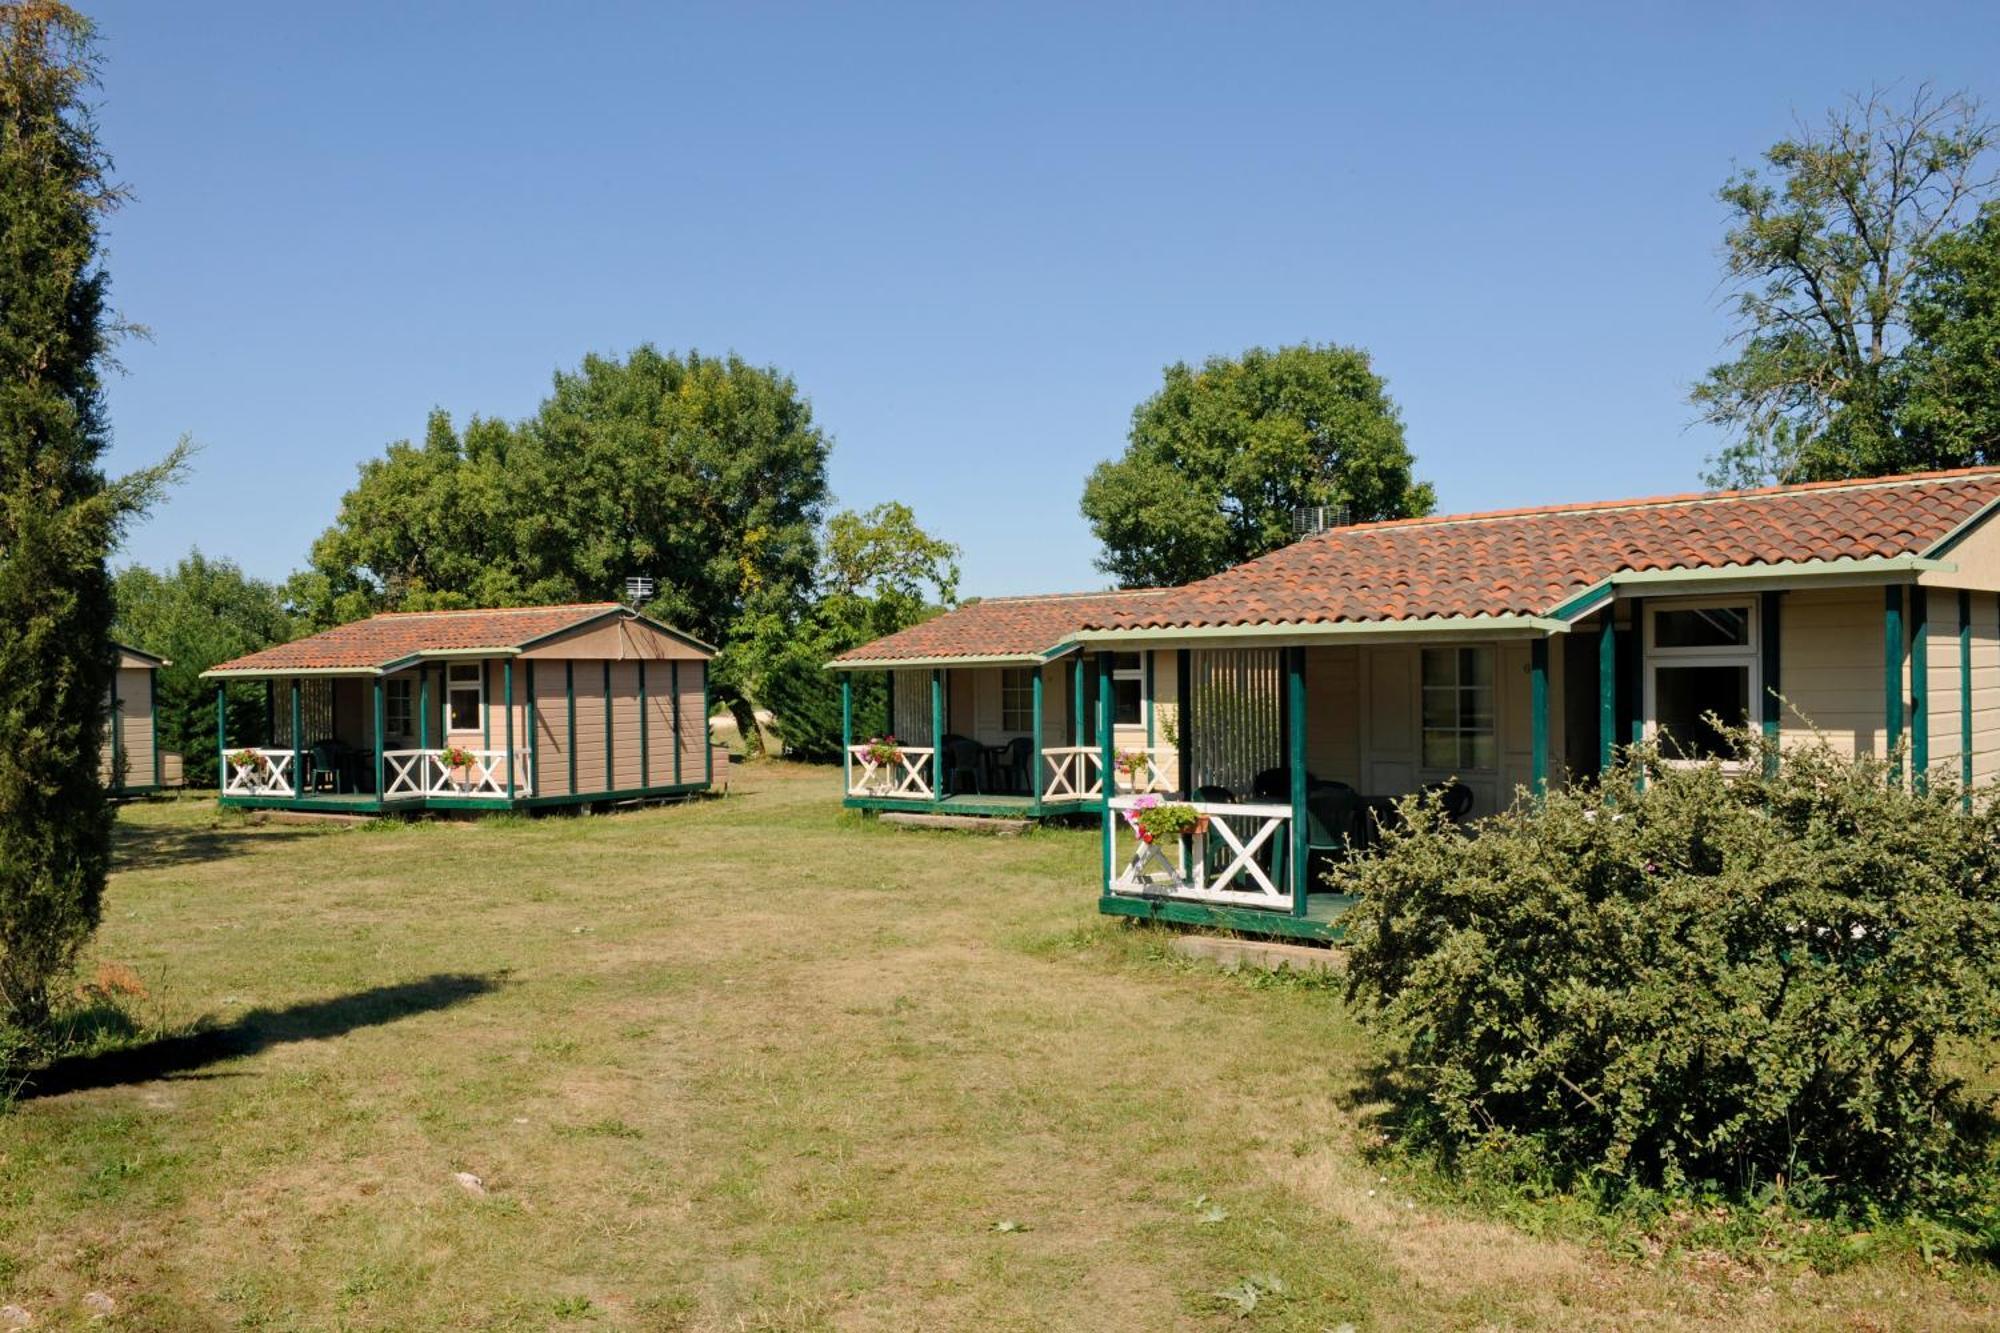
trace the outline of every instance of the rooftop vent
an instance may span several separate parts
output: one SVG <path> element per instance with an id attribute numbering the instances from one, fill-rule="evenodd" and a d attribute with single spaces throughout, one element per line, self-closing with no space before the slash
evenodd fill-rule
<path id="1" fill-rule="evenodd" d="M 1343 504 L 1304 506 L 1295 509 L 1293 517 L 1293 534 L 1295 539 L 1307 537 L 1337 527 L 1347 526 L 1352 522 L 1350 506 Z"/>
<path id="2" fill-rule="evenodd" d="M 634 575 L 625 578 L 625 595 L 627 602 L 636 607 L 644 604 L 653 598 L 656 588 L 655 580 L 651 577 Z"/>

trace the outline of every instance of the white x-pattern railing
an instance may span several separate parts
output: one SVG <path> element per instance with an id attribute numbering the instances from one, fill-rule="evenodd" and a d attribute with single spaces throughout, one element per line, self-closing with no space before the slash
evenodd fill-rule
<path id="1" fill-rule="evenodd" d="M 872 755 L 867 743 L 849 747 L 848 794 L 852 796 L 925 800 L 934 799 L 933 773 L 936 752 L 933 747 L 899 746 L 894 756 L 879 759 Z"/>
<path id="2" fill-rule="evenodd" d="M 1137 798 L 1122 796 L 1112 798 L 1108 836 L 1111 840 L 1112 893 L 1171 897 L 1230 905 L 1289 910 L 1292 901 L 1288 888 L 1268 871 L 1264 863 L 1289 829 L 1291 810 L 1287 805 L 1186 803 L 1208 819 L 1206 830 L 1164 846 L 1142 841 L 1124 818 Z M 1222 864 L 1212 872 L 1209 867 L 1211 844 L 1219 842 Z M 1121 844 L 1129 844 L 1129 855 L 1121 860 Z"/>
<path id="3" fill-rule="evenodd" d="M 228 796 L 293 796 L 297 793 L 293 768 L 295 756 L 291 749 L 241 747 L 224 750 L 221 755 L 224 773 L 222 792 Z"/>
<path id="4" fill-rule="evenodd" d="M 1085 746 L 1047 747 L 1042 752 L 1044 775 L 1041 797 L 1044 801 L 1094 799 L 1101 796 L 1102 753 L 1097 747 Z"/>
<path id="5" fill-rule="evenodd" d="M 451 797 L 507 800 L 508 796 L 509 751 L 505 750 L 461 750 L 457 754 L 468 762 L 455 765 L 447 764 L 447 751 L 435 749 L 387 751 L 383 756 L 386 772 L 384 798 L 411 797 Z M 523 765 L 515 774 L 512 795 L 517 798 L 532 795 L 531 775 Z"/>

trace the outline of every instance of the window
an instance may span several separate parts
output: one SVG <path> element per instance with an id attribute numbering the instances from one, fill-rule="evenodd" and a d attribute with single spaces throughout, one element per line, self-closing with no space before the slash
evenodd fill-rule
<path id="1" fill-rule="evenodd" d="M 385 699 L 385 731 L 389 736 L 408 737 L 415 733 L 414 716 L 412 705 L 412 682 L 407 679 L 397 679 L 386 682 Z"/>
<path id="2" fill-rule="evenodd" d="M 1422 761 L 1425 768 L 1458 772 L 1489 771 L 1497 768 L 1497 746 L 1495 721 L 1494 648 L 1487 646 L 1424 649 L 1422 655 Z"/>
<path id="3" fill-rule="evenodd" d="M 1749 601 L 1698 606 L 1668 604 L 1647 608 L 1646 663 L 1646 712 L 1649 734 L 1659 741 L 1668 757 L 1701 760 L 1727 752 L 1723 739 L 1709 719 L 1711 713 L 1728 725 L 1746 725 L 1757 720 L 1758 669 L 1754 604 Z"/>
<path id="4" fill-rule="evenodd" d="M 448 729 L 454 731 L 470 731 L 480 729 L 483 698 L 484 663 L 455 663 L 448 666 L 447 715 Z"/>
<path id="5" fill-rule="evenodd" d="M 1115 725 L 1139 725 L 1143 720 L 1144 686 L 1143 656 L 1138 653 L 1119 653 L 1114 655 L 1112 678 L 1113 720 Z"/>
<path id="6" fill-rule="evenodd" d="M 1034 726 L 1034 674 L 1031 668 L 1004 668 L 1001 677 L 1001 730 L 1011 733 L 1031 733 Z"/>

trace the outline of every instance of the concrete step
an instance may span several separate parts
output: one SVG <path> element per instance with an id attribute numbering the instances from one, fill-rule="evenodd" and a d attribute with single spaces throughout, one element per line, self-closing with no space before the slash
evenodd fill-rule
<path id="1" fill-rule="evenodd" d="M 1030 820 L 989 816 L 932 814 L 900 812 L 885 812 L 879 816 L 883 823 L 909 828 L 940 829 L 980 833 L 998 836 L 1018 836 L 1030 826 Z"/>

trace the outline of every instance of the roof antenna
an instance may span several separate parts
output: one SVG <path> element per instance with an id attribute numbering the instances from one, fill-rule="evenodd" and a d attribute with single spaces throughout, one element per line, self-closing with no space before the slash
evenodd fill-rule
<path id="1" fill-rule="evenodd" d="M 636 609 L 653 598 L 656 587 L 655 580 L 650 576 L 632 575 L 625 578 L 625 596 L 628 603 Z"/>
<path id="2" fill-rule="evenodd" d="M 1293 509 L 1293 536 L 1295 540 L 1315 535 L 1331 528 L 1348 526 L 1352 522 L 1350 505 L 1338 504 L 1303 506 Z"/>

